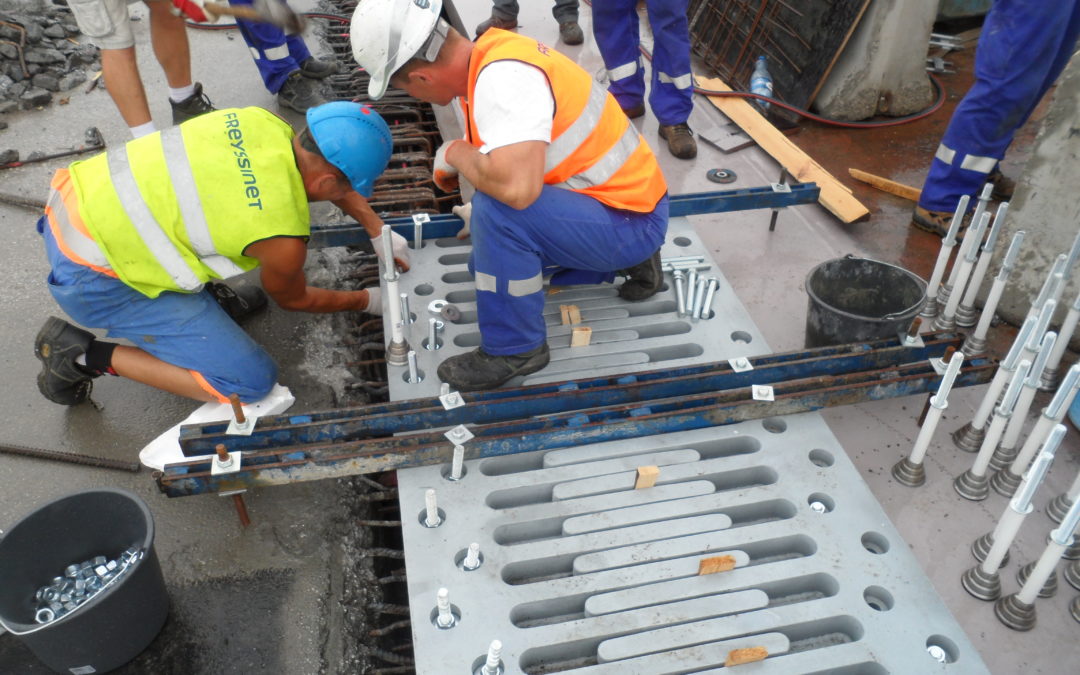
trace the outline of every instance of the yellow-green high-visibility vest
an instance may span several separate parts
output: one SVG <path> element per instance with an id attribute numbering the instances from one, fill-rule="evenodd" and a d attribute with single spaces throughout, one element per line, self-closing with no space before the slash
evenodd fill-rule
<path id="1" fill-rule="evenodd" d="M 288 124 L 265 109 L 252 108 L 218 110 L 163 131 L 146 136 L 69 167 L 72 193 L 84 228 L 64 228 L 62 249 L 77 250 L 85 265 L 111 270 L 123 282 L 151 298 L 166 290 L 197 292 L 207 280 L 234 276 L 256 267 L 259 262 L 242 254 L 249 244 L 276 236 L 310 236 L 308 202 L 292 148 L 293 131 Z"/>

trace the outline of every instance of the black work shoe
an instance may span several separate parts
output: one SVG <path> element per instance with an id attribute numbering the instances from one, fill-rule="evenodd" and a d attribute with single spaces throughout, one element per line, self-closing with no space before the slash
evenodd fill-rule
<path id="1" fill-rule="evenodd" d="M 264 291 L 256 286 L 242 285 L 235 289 L 223 283 L 215 282 L 206 282 L 205 288 L 232 319 L 238 323 L 266 307 L 268 300 Z"/>
<path id="2" fill-rule="evenodd" d="M 516 30 L 518 23 L 516 17 L 512 19 L 506 19 L 493 15 L 489 18 L 476 26 L 476 37 L 478 38 L 491 27 L 507 30 Z"/>
<path id="3" fill-rule="evenodd" d="M 995 168 L 993 172 L 989 175 L 988 180 L 993 186 L 991 196 L 994 199 L 1000 201 L 1010 201 L 1013 196 L 1015 188 L 1015 181 L 1004 174 L 999 168 Z"/>
<path id="4" fill-rule="evenodd" d="M 189 97 L 180 102 L 174 102 L 170 100 L 172 109 L 173 125 L 178 124 L 198 116 L 216 110 L 209 99 L 203 92 L 201 83 L 195 82 L 195 92 Z"/>
<path id="5" fill-rule="evenodd" d="M 634 119 L 642 117 L 645 113 L 645 103 L 640 103 L 629 108 L 624 108 L 623 111 L 629 119 Z"/>
<path id="6" fill-rule="evenodd" d="M 561 39 L 566 45 L 579 45 L 583 43 L 584 37 L 583 32 L 576 20 L 572 21 L 563 22 L 559 24 L 559 31 Z"/>
<path id="7" fill-rule="evenodd" d="M 661 267 L 660 249 L 647 259 L 628 269 L 617 272 L 629 278 L 619 287 L 618 293 L 621 298 L 631 301 L 641 301 L 653 296 L 659 291 L 663 283 L 663 273 Z"/>
<path id="8" fill-rule="evenodd" d="M 300 63 L 300 71 L 303 76 L 312 79 L 323 79 L 337 72 L 338 68 L 337 63 L 333 61 L 323 61 L 310 56 Z"/>
<path id="9" fill-rule="evenodd" d="M 470 352 L 448 358 L 439 365 L 437 372 L 439 379 L 459 391 L 473 391 L 497 388 L 514 377 L 527 375 L 539 371 L 549 363 L 550 355 L 546 342 L 536 348 L 521 354 L 497 356 L 489 355 L 480 348 Z"/>
<path id="10" fill-rule="evenodd" d="M 290 75 L 277 93 L 278 104 L 283 107 L 289 108 L 297 112 L 303 113 L 312 107 L 326 103 L 325 99 L 320 95 L 312 81 L 308 78 L 304 77 L 301 71 L 297 70 Z"/>
<path id="11" fill-rule="evenodd" d="M 75 358 L 85 353 L 96 336 L 56 317 L 50 317 L 39 331 L 35 339 L 34 347 L 36 357 L 43 362 L 42 370 L 39 374 L 37 380 L 39 390 L 49 400 L 62 405 L 73 406 L 88 399 L 92 388 L 92 376 L 75 363 Z"/>
<path id="12" fill-rule="evenodd" d="M 686 123 L 676 124 L 677 125 L 660 126 L 658 131 L 661 138 L 665 139 L 672 155 L 681 159 L 691 159 L 697 156 L 697 145 L 691 131 Z"/>
<path id="13" fill-rule="evenodd" d="M 912 215 L 912 225 L 919 229 L 943 238 L 947 235 L 950 226 L 953 213 L 947 212 L 930 211 L 916 205 Z M 961 239 L 966 227 L 966 219 L 962 221 L 957 234 L 957 240 Z"/>

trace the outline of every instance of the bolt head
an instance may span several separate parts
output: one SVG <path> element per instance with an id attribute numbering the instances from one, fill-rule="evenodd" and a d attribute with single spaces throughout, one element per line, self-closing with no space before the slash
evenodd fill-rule
<path id="1" fill-rule="evenodd" d="M 928 654 L 935 660 L 940 663 L 946 663 L 947 659 L 947 655 L 944 649 L 936 645 L 931 645 L 927 647 Z"/>

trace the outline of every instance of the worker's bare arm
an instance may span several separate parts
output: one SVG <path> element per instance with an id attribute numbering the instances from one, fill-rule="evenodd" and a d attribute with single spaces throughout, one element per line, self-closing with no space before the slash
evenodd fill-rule
<path id="1" fill-rule="evenodd" d="M 482 154 L 473 146 L 464 142 L 455 142 L 448 148 L 446 158 L 448 163 L 455 167 L 476 189 L 516 209 L 523 209 L 529 206 L 539 197 L 543 184 L 547 143 L 540 141 L 526 141 L 497 148 L 486 154 Z"/>
<path id="2" fill-rule="evenodd" d="M 259 260 L 262 286 L 267 293 L 283 308 L 288 310 L 321 313 L 349 310 L 364 310 L 368 303 L 368 291 L 341 291 L 318 288 L 307 285 L 303 268 L 306 257 L 307 248 L 304 240 L 292 237 L 276 237 L 253 243 L 247 247 L 244 254 Z"/>
<path id="3" fill-rule="evenodd" d="M 364 197 L 355 191 L 349 191 L 344 198 L 331 202 L 363 227 L 370 237 L 374 238 L 380 235 L 383 221 L 374 211 Z"/>

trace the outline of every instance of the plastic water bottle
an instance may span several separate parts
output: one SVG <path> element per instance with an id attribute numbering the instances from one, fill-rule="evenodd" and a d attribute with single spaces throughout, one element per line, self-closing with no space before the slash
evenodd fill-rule
<path id="1" fill-rule="evenodd" d="M 773 89 L 773 82 L 767 66 L 767 57 L 764 55 L 757 57 L 755 67 L 750 80 L 750 89 L 751 93 L 769 97 L 772 97 Z M 757 99 L 753 101 L 764 110 L 767 110 L 770 102 Z"/>

